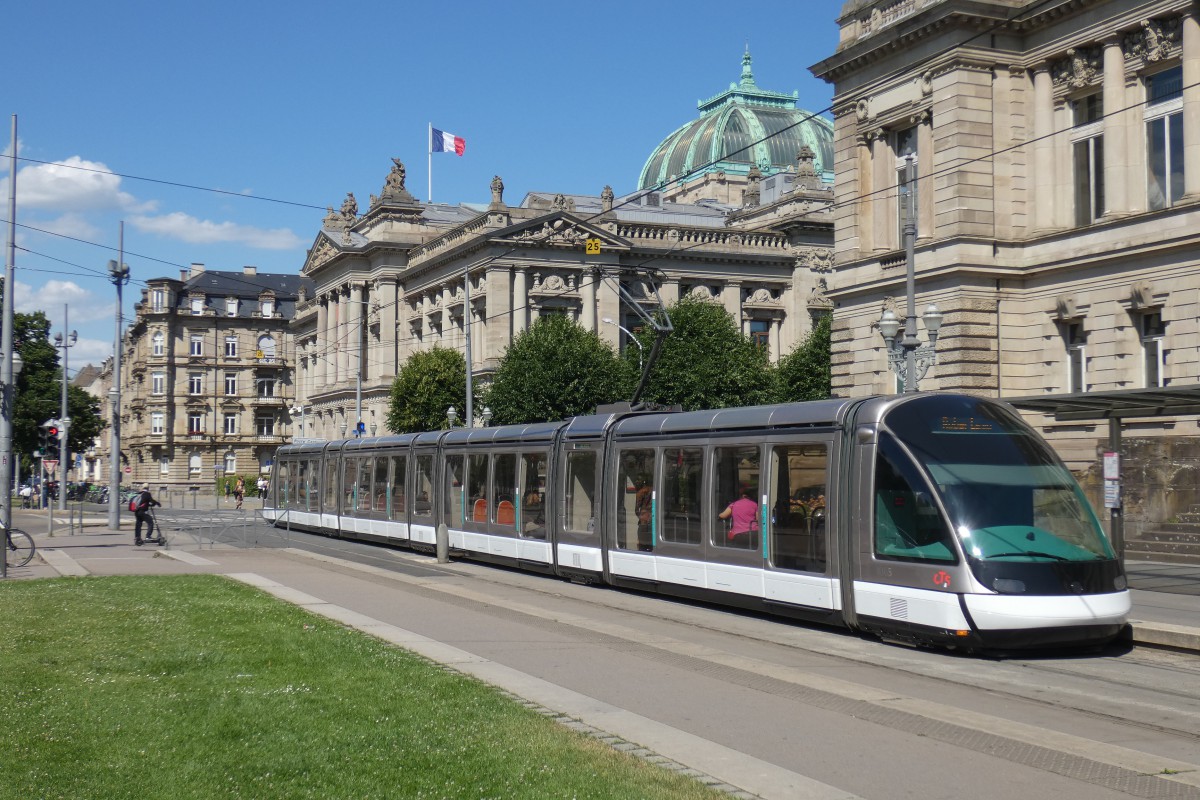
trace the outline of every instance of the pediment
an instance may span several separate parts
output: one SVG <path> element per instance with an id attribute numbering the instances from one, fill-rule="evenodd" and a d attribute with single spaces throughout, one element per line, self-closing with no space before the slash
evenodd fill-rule
<path id="1" fill-rule="evenodd" d="M 588 221 L 570 213 L 560 211 L 518 224 L 498 232 L 494 239 L 515 244 L 544 245 L 563 247 L 584 247 L 588 239 L 599 239 L 602 250 L 630 250 L 630 243 L 606 228 L 603 222 L 599 223 Z"/>
<path id="2" fill-rule="evenodd" d="M 308 275 L 334 258 L 342 251 L 341 246 L 323 229 L 317 236 L 312 247 L 308 251 L 307 257 L 301 271 L 301 275 Z"/>

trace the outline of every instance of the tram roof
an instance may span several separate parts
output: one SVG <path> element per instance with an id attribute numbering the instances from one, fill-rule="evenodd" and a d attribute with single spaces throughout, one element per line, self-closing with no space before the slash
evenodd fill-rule
<path id="1" fill-rule="evenodd" d="M 566 423 L 560 422 L 529 423 L 528 424 L 478 428 L 456 428 L 447 433 L 443 443 L 448 446 L 460 445 L 464 444 L 520 442 L 548 442 L 552 441 L 556 431 Z"/>
<path id="2" fill-rule="evenodd" d="M 702 411 L 636 415 L 623 418 L 616 423 L 616 436 L 632 436 L 652 434 L 668 434 L 707 431 L 716 432 L 741 429 L 756 429 L 794 427 L 820 427 L 840 424 L 850 406 L 861 399 L 836 398 L 830 400 L 763 406 L 754 406 Z"/>

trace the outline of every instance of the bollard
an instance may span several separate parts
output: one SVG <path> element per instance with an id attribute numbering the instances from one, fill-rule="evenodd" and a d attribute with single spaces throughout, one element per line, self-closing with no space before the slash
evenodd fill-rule
<path id="1" fill-rule="evenodd" d="M 440 523 L 437 529 L 436 536 L 436 554 L 438 563 L 449 563 L 448 553 L 449 549 L 448 542 L 448 529 L 446 523 Z"/>

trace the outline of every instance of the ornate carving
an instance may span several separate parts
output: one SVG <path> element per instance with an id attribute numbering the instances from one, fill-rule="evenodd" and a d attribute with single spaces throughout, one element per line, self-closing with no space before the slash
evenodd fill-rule
<path id="1" fill-rule="evenodd" d="M 1056 317 L 1060 320 L 1072 320 L 1080 318 L 1082 315 L 1079 310 L 1076 298 L 1065 295 L 1059 295 L 1055 300 L 1055 311 Z"/>
<path id="2" fill-rule="evenodd" d="M 777 304 L 777 299 L 773 297 L 772 292 L 766 288 L 760 287 L 749 292 L 746 302 L 752 304 Z"/>
<path id="3" fill-rule="evenodd" d="M 554 210 L 558 210 L 575 211 L 575 204 L 573 199 L 566 198 L 564 194 L 558 192 L 551 203 L 551 208 Z"/>
<path id="4" fill-rule="evenodd" d="M 538 288 L 543 290 L 556 292 L 565 290 L 566 286 L 565 282 L 562 277 L 556 274 L 551 274 L 544 279 Z"/>
<path id="5" fill-rule="evenodd" d="M 714 292 L 706 285 L 698 284 L 691 287 L 687 292 L 685 296 L 688 298 L 698 300 L 712 300 L 715 296 Z"/>
<path id="6" fill-rule="evenodd" d="M 1123 43 L 1123 51 L 1128 58 L 1142 58 L 1145 63 L 1157 62 L 1174 56 L 1181 39 L 1181 19 L 1177 17 L 1162 19 L 1149 19 L 1140 21 L 1140 29 L 1126 34 Z"/>
<path id="7" fill-rule="evenodd" d="M 1064 84 L 1070 88 L 1075 89 L 1088 86 L 1097 80 L 1100 74 L 1101 64 L 1100 48 L 1090 47 L 1068 49 L 1065 59 L 1055 62 L 1052 66 L 1053 81 L 1057 84 Z"/>
<path id="8" fill-rule="evenodd" d="M 491 205 L 495 207 L 503 206 L 503 199 L 504 183 L 499 175 L 495 175 L 492 180 L 490 185 L 491 195 Z"/>
<path id="9" fill-rule="evenodd" d="M 602 213 L 611 211 L 613 206 L 614 198 L 614 192 L 610 185 L 605 185 L 602 191 L 601 196 Z"/>
<path id="10" fill-rule="evenodd" d="M 743 205 L 749 208 L 759 206 L 761 194 L 760 189 L 760 184 L 762 177 L 762 172 L 757 164 L 753 164 L 750 168 L 747 175 L 748 185 L 743 196 Z"/>
<path id="11" fill-rule="evenodd" d="M 310 262 L 313 266 L 319 266 L 329 260 L 336 254 L 337 250 L 328 238 L 322 237 L 311 251 Z"/>
<path id="12" fill-rule="evenodd" d="M 405 186 L 406 171 L 403 163 L 397 158 L 392 157 L 393 167 L 385 179 L 385 183 L 380 197 L 371 196 L 371 205 L 373 206 L 382 201 L 402 201 L 411 202 L 415 200 Z"/>
<path id="13" fill-rule="evenodd" d="M 855 105 L 855 111 L 858 122 L 864 122 L 868 119 L 869 111 L 869 105 L 867 99 L 860 99 Z"/>
<path id="14" fill-rule="evenodd" d="M 931 71 L 925 71 L 919 78 L 919 87 L 922 95 L 927 96 L 932 93 L 933 76 Z"/>
<path id="15" fill-rule="evenodd" d="M 833 250 L 828 248 L 811 248 L 801 251 L 796 258 L 796 267 L 806 267 L 816 273 L 828 273 L 832 271 L 833 261 Z"/>
<path id="16" fill-rule="evenodd" d="M 834 309 L 834 303 L 826 294 L 828 288 L 826 280 L 824 277 L 818 279 L 817 283 L 811 290 L 807 302 L 807 307 L 812 310 L 828 311 Z"/>

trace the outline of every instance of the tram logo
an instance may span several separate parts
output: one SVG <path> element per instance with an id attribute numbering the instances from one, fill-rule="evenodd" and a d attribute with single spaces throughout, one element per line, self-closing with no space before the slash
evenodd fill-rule
<path id="1" fill-rule="evenodd" d="M 933 577 L 932 582 L 941 589 L 949 589 L 951 582 L 951 577 L 945 570 L 939 570 Z"/>

